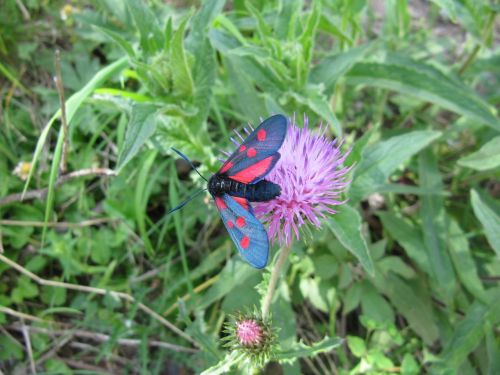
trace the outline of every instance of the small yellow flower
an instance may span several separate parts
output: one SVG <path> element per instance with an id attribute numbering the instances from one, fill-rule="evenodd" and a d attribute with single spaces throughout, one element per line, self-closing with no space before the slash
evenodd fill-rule
<path id="1" fill-rule="evenodd" d="M 31 170 L 32 165 L 31 162 L 26 162 L 22 161 L 17 164 L 17 165 L 13 171 L 13 175 L 18 176 L 21 180 L 25 181 L 28 177 L 29 174 Z"/>
<path id="2" fill-rule="evenodd" d="M 60 10 L 60 14 L 61 20 L 66 21 L 72 14 L 76 12 L 76 9 L 70 4 L 65 4 Z"/>

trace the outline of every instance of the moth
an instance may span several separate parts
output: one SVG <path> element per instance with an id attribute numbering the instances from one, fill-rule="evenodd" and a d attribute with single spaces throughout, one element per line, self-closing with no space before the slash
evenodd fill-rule
<path id="1" fill-rule="evenodd" d="M 254 267 L 260 269 L 264 268 L 267 264 L 269 253 L 269 242 L 267 232 L 262 224 L 255 216 L 250 202 L 263 202 L 272 200 L 281 194 L 281 187 L 277 184 L 263 179 L 272 170 L 280 158 L 279 150 L 283 143 L 287 132 L 288 121 L 285 116 L 279 114 L 270 117 L 255 128 L 223 164 L 221 168 L 207 181 L 207 189 L 213 198 L 225 226 L 232 240 L 245 260 Z M 190 163 L 192 167 L 196 169 L 189 160 L 181 152 L 173 150 Z M 169 213 L 180 208 L 190 200 L 190 199 L 170 211 Z"/>

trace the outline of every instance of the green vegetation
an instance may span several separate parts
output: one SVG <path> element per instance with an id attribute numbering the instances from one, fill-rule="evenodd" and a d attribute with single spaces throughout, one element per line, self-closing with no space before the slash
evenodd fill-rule
<path id="1" fill-rule="evenodd" d="M 236 313 L 260 310 L 280 248 L 273 246 L 269 266 L 262 272 L 241 261 L 211 202 L 204 195 L 171 216 L 165 213 L 205 183 L 170 150 L 175 147 L 197 162 L 205 177 L 219 169 L 220 149 L 231 150 L 231 131 L 275 113 L 308 118 L 312 128 L 321 121 L 328 123 L 327 135 L 344 139 L 343 151 L 351 150 L 345 164 L 353 167 L 345 204 L 323 220 L 321 230 L 308 228 L 293 245 L 270 308 L 277 341 L 267 372 L 275 374 L 279 365 L 285 374 L 421 374 L 500 374 L 500 123 L 496 109 L 500 104 L 500 38 L 495 18 L 500 9 L 498 2 L 485 0 L 381 1 L 320 0 L 232 1 L 219 0 L 172 2 L 131 0 L 79 1 L 5 0 L 0 9 L 0 369 L 6 373 L 71 374 L 108 373 L 158 374 L 188 369 L 194 373 L 251 373 L 256 370 L 223 345 L 224 326 Z"/>

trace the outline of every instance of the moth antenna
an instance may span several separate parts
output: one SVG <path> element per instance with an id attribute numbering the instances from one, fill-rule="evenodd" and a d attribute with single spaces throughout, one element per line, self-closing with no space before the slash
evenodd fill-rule
<path id="1" fill-rule="evenodd" d="M 239 137 L 242 142 L 244 142 L 244 139 L 238 131 L 237 129 L 234 129 L 235 134 Z"/>
<path id="2" fill-rule="evenodd" d="M 209 181 L 203 176 L 201 174 L 193 164 L 186 156 L 176 149 L 172 147 L 172 150 L 176 152 L 179 156 L 189 163 L 192 168 L 193 169 L 194 169 L 199 176 L 207 182 Z"/>
<path id="3" fill-rule="evenodd" d="M 167 214 L 168 215 L 182 208 L 183 207 L 197 196 L 201 193 L 207 190 L 208 189 L 204 189 L 200 190 L 190 196 L 184 201 L 180 204 L 169 211 Z"/>
<path id="4" fill-rule="evenodd" d="M 230 137 L 231 143 L 232 141 L 234 145 L 235 143 L 235 146 L 239 147 L 240 145 L 241 144 L 232 137 Z"/>

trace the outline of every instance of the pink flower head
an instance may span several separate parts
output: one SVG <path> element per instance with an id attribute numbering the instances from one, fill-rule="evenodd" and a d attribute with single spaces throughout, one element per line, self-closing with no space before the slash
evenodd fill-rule
<path id="1" fill-rule="evenodd" d="M 280 150 L 281 157 L 271 172 L 265 178 L 281 186 L 281 195 L 271 201 L 257 204 L 255 208 L 255 214 L 269 224 L 268 236 L 273 242 L 278 238 L 280 245 L 291 245 L 293 234 L 299 240 L 299 228 L 308 222 L 320 229 L 320 218 L 325 217 L 326 213 L 335 214 L 333 207 L 345 202 L 339 200 L 339 196 L 349 183 L 346 176 L 351 168 L 343 166 L 347 154 L 342 154 L 337 140 L 331 140 L 325 134 L 327 128 L 321 125 L 316 133 L 309 129 L 308 119 L 305 115 L 302 129 L 296 125 L 295 118 L 290 120 L 286 138 Z"/>
<path id="2" fill-rule="evenodd" d="M 240 344 L 244 346 L 255 346 L 260 344 L 263 335 L 263 331 L 261 326 L 255 320 L 251 319 L 246 319 L 241 321 L 237 322 L 236 332 L 236 336 Z"/>
<path id="3" fill-rule="evenodd" d="M 269 317 L 263 318 L 255 308 L 253 313 L 245 313 L 237 312 L 236 315 L 229 315 L 229 320 L 224 326 L 226 335 L 223 339 L 225 342 L 224 346 L 229 348 L 243 358 L 251 362 L 254 366 L 261 367 L 273 357 L 277 349 L 276 341 L 277 337 L 272 325 Z"/>

